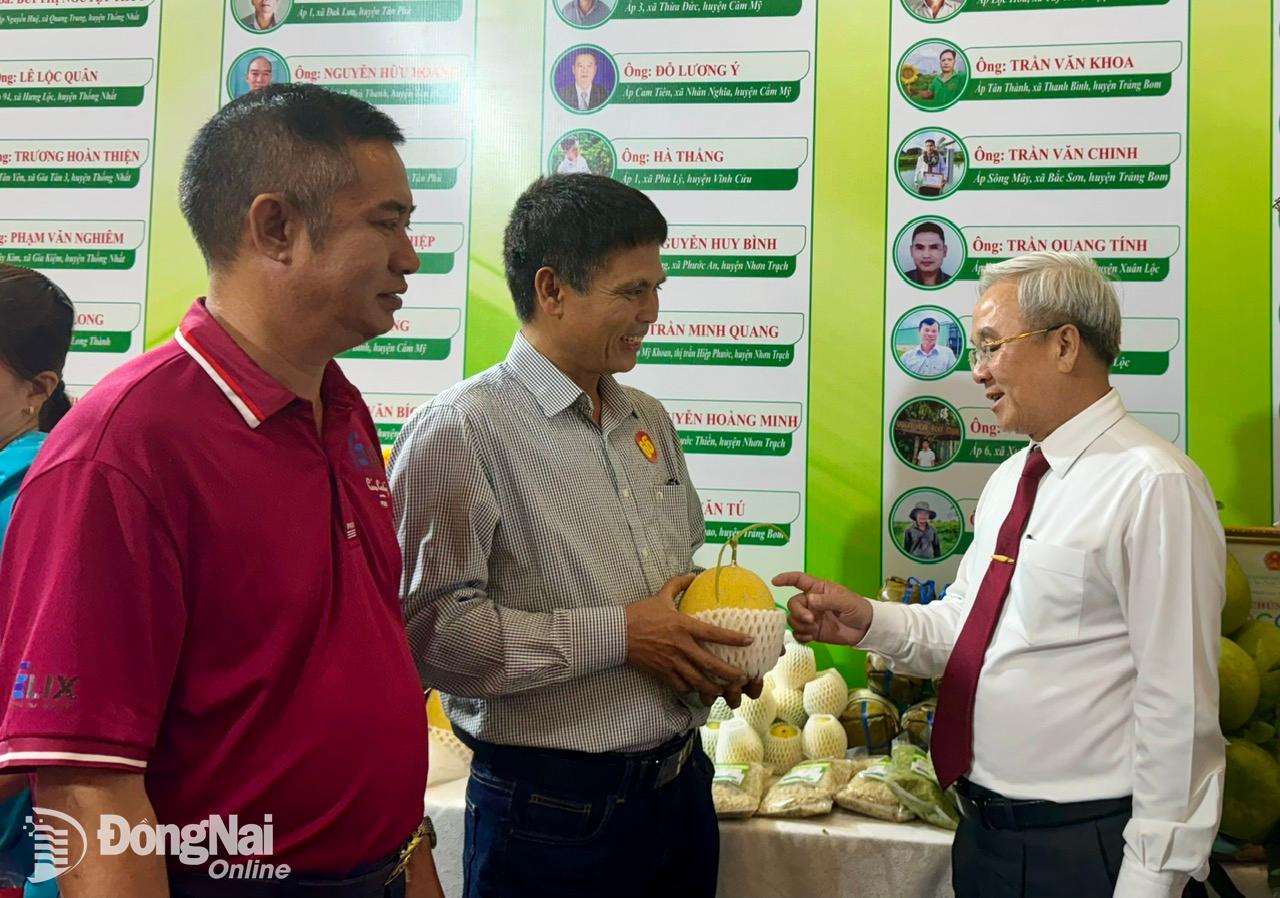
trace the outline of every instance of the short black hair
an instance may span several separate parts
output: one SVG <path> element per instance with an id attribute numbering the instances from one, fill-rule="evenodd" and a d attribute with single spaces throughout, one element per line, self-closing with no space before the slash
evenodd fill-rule
<path id="1" fill-rule="evenodd" d="M 41 372 L 52 371 L 58 375 L 59 382 L 51 396 L 41 407 L 38 423 L 40 431 L 49 432 L 70 408 L 62 375 L 71 343 L 75 314 L 71 301 L 61 289 L 42 273 L 29 269 L 0 263 L 0 355 L 0 364 L 23 381 L 33 381 Z"/>
<path id="2" fill-rule="evenodd" d="M 956 51 L 950 48 L 944 48 L 939 54 L 939 60 L 944 56 L 949 54 L 953 56 L 953 59 L 957 58 L 957 54 Z"/>
<path id="3" fill-rule="evenodd" d="M 576 137 L 570 136 L 564 138 L 559 145 L 562 151 L 567 152 L 573 147 L 578 145 L 579 141 Z"/>
<path id="4" fill-rule="evenodd" d="M 924 317 L 918 324 L 917 330 L 921 329 L 925 326 L 938 326 L 938 320 L 932 317 Z"/>
<path id="5" fill-rule="evenodd" d="M 404 142 L 403 132 L 389 116 L 362 100 L 310 84 L 279 84 L 251 92 L 227 104 L 200 129 L 187 153 L 179 183 L 180 206 L 207 264 L 232 262 L 241 242 L 246 213 L 257 195 L 279 192 L 302 212 L 311 241 L 322 246 L 330 216 L 333 194 L 351 182 L 355 168 L 347 147 L 353 141 L 384 140 L 398 146 Z"/>
<path id="6" fill-rule="evenodd" d="M 609 178 L 589 173 L 545 176 L 533 182 L 517 199 L 504 234 L 504 265 L 508 284 L 520 321 L 532 321 L 536 307 L 535 276 L 538 270 L 548 266 L 577 291 L 588 292 L 597 273 L 615 250 L 666 243 L 668 222 L 646 194 Z"/>
<path id="7" fill-rule="evenodd" d="M 926 221 L 917 226 L 913 231 L 911 239 L 914 241 L 916 237 L 923 233 L 934 233 L 942 239 L 945 246 L 946 237 L 945 233 L 940 225 L 931 221 Z"/>
<path id="8" fill-rule="evenodd" d="M 936 140 L 932 138 L 928 138 L 923 142 L 927 145 L 930 144 L 935 144 L 936 146 Z"/>

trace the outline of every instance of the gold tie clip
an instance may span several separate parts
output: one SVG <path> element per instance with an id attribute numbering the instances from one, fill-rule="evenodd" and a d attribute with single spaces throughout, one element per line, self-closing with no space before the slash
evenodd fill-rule
<path id="1" fill-rule="evenodd" d="M 994 554 L 991 556 L 993 561 L 1005 564 L 1013 565 L 1015 562 L 1015 558 L 1000 554 Z"/>

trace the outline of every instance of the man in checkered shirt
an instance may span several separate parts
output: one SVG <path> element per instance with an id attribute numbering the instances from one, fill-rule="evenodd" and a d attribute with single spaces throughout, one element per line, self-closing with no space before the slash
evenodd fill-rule
<path id="1" fill-rule="evenodd" d="M 475 756 L 467 793 L 464 890 L 467 897 L 715 895 L 719 834 L 710 796 L 711 764 L 697 747 L 697 731 L 717 694 L 736 705 L 744 691 L 758 696 L 759 686 L 700 646 L 699 641 L 745 646 L 751 637 L 704 624 L 676 611 L 675 598 L 692 581 L 693 553 L 704 540 L 704 521 L 675 430 L 660 402 L 613 379 L 636 365 L 643 338 L 658 314 L 666 220 L 644 194 L 602 176 L 575 174 L 539 179 L 518 199 L 505 234 L 504 267 L 522 326 L 505 361 L 443 393 L 412 416 L 396 443 L 389 476 L 405 563 L 402 593 L 413 652 L 425 685 L 442 690 L 446 712 Z"/>

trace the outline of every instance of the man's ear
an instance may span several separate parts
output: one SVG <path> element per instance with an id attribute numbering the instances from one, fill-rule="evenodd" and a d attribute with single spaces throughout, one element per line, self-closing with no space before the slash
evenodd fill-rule
<path id="1" fill-rule="evenodd" d="M 1083 347 L 1082 338 L 1077 327 L 1072 324 L 1065 324 L 1052 333 L 1059 371 L 1069 373 L 1075 369 L 1080 360 Z"/>
<path id="2" fill-rule="evenodd" d="M 563 317 L 565 310 L 566 294 L 571 289 L 560 275 L 552 268 L 545 266 L 536 271 L 534 278 L 535 301 L 540 313 L 548 317 L 558 319 Z"/>
<path id="3" fill-rule="evenodd" d="M 275 193 L 260 194 L 253 200 L 247 215 L 248 228 L 245 239 L 254 252 L 281 264 L 290 264 L 299 242 L 305 231 L 305 223 L 301 214 L 283 195 Z"/>

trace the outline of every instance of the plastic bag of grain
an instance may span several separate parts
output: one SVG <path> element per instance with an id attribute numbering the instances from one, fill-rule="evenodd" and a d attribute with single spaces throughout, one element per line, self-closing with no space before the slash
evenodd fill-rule
<path id="1" fill-rule="evenodd" d="M 856 762 L 860 767 L 846 786 L 835 795 L 835 803 L 848 810 L 871 817 L 893 822 L 908 822 L 916 816 L 900 802 L 886 782 L 891 760 L 888 755 L 866 756 Z"/>
<path id="2" fill-rule="evenodd" d="M 945 829 L 954 830 L 958 828 L 959 814 L 952 798 L 941 789 L 929 757 L 921 748 L 912 744 L 904 734 L 895 740 L 885 782 L 899 801 L 924 821 Z"/>
<path id="3" fill-rule="evenodd" d="M 717 816 L 725 818 L 743 818 L 752 816 L 759 806 L 764 789 L 767 771 L 763 764 L 756 763 L 716 764 L 712 784 L 712 797 Z"/>
<path id="4" fill-rule="evenodd" d="M 758 812 L 763 816 L 786 817 L 808 817 L 826 814 L 832 810 L 835 793 L 848 783 L 853 774 L 854 762 L 846 759 L 804 760 L 785 774 L 766 794 Z"/>

